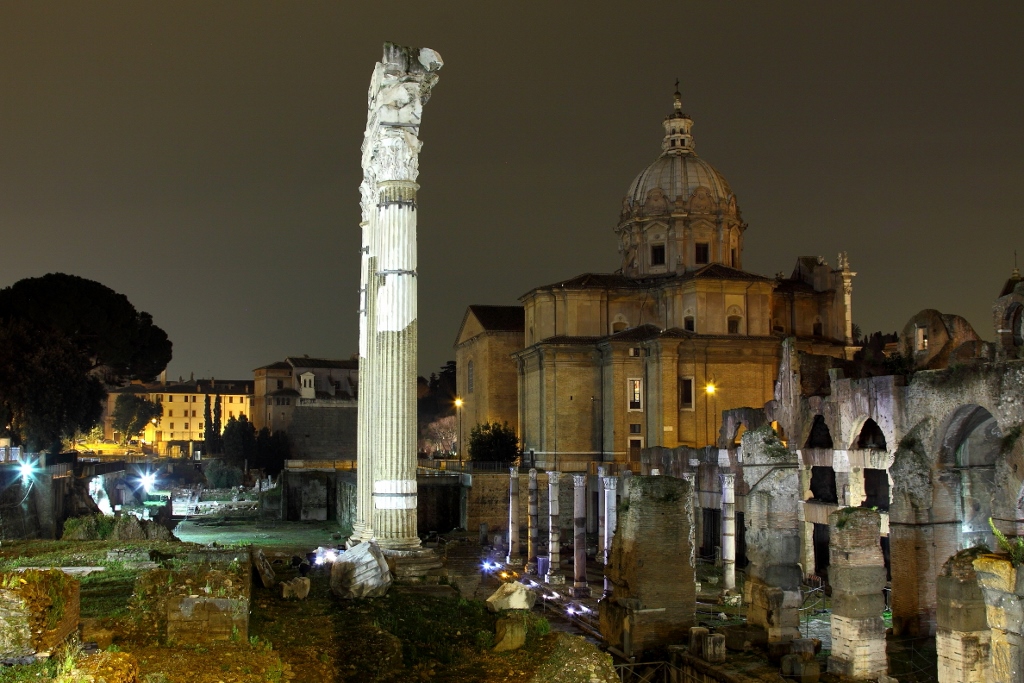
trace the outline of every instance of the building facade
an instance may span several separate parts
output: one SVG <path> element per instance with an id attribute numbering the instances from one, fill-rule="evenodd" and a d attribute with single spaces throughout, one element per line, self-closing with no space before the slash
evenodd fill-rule
<path id="1" fill-rule="evenodd" d="M 105 438 L 116 438 L 111 421 L 117 397 L 123 394 L 137 394 L 161 405 L 162 415 L 157 421 L 147 426 L 142 436 L 143 442 L 158 453 L 166 455 L 180 455 L 201 450 L 206 433 L 205 406 L 208 395 L 211 402 L 211 415 L 216 401 L 220 402 L 222 431 L 230 418 L 246 417 L 251 420 L 253 403 L 253 380 L 217 380 L 212 378 L 174 382 L 162 382 L 143 384 L 134 384 L 109 392 L 104 420 Z"/>
<path id="2" fill-rule="evenodd" d="M 523 309 L 523 335 L 520 348 L 510 353 L 516 367 L 517 426 L 523 451 L 538 466 L 568 470 L 585 470 L 591 462 L 638 462 L 640 449 L 651 446 L 702 446 L 715 443 L 722 409 L 762 405 L 772 397 L 783 339 L 792 337 L 800 350 L 844 358 L 853 354 L 852 280 L 855 275 L 843 254 L 833 267 L 820 257 L 800 257 L 790 276 L 767 277 L 742 270 L 745 224 L 735 194 L 723 176 L 695 152 L 691 118 L 683 113 L 678 91 L 672 112 L 664 121 L 663 153 L 630 184 L 615 230 L 622 266 L 616 273 L 584 275 L 533 289 L 520 298 Z M 470 356 L 471 341 L 484 335 L 474 332 L 474 306 L 468 311 L 458 338 L 458 384 L 464 404 L 463 440 L 475 424 L 476 416 L 489 414 L 480 406 L 501 403 L 508 386 L 499 381 L 477 388 L 477 377 L 495 374 L 505 359 Z"/>

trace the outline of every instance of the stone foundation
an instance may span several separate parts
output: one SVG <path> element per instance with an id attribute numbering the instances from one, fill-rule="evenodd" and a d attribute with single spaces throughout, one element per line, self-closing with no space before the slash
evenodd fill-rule
<path id="1" fill-rule="evenodd" d="M 47 653 L 78 628 L 79 614 L 79 582 L 59 570 L 28 570 L 22 573 L 0 574 L 0 610 L 0 658 L 18 658 L 40 653 Z"/>
<path id="2" fill-rule="evenodd" d="M 990 680 L 988 673 L 991 634 L 987 624 L 984 598 L 973 567 L 973 560 L 980 554 L 976 549 L 961 551 L 945 563 L 942 573 L 937 578 L 937 623 L 936 642 L 939 683 L 984 683 Z"/>
<path id="3" fill-rule="evenodd" d="M 984 597 L 986 608 L 986 620 L 991 630 L 989 659 L 987 680 L 1003 683 L 1024 683 L 1024 611 L 1024 574 L 1019 568 L 1014 568 L 1007 557 L 987 554 L 974 559 L 973 566 Z"/>

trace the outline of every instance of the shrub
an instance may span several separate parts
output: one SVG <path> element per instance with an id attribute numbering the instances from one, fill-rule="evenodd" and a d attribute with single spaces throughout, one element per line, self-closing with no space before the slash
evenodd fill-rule
<path id="1" fill-rule="evenodd" d="M 243 473 L 241 469 L 224 463 L 220 460 L 214 460 L 206 469 L 205 474 L 208 485 L 212 488 L 226 488 L 238 486 L 242 483 L 243 477 Z"/>

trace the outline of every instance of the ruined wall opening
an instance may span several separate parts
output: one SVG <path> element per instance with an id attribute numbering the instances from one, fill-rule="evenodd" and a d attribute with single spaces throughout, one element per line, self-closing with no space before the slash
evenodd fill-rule
<path id="1" fill-rule="evenodd" d="M 702 542 L 698 549 L 698 554 L 700 558 L 710 560 L 716 560 L 721 537 L 721 510 L 718 508 L 702 508 L 702 528 L 703 526 Z"/>
<path id="2" fill-rule="evenodd" d="M 814 556 L 814 574 L 826 580 L 828 576 L 828 568 L 830 563 L 829 546 L 830 535 L 829 530 L 829 526 L 825 524 L 813 523 L 813 529 L 812 536 Z"/>
<path id="3" fill-rule="evenodd" d="M 997 489 L 995 480 L 996 462 L 1000 454 L 1003 434 L 998 424 L 989 411 L 979 405 L 966 405 L 956 410 L 949 421 L 941 443 L 940 461 L 957 475 L 951 481 L 958 507 L 956 512 L 960 522 L 958 544 L 960 550 L 984 543 L 993 549 L 997 543 L 989 527 L 988 520 L 991 516 L 997 527 L 1005 533 L 1015 534 L 1015 519 L 1003 519 L 1010 516 L 997 514 L 995 496 Z"/>
<path id="4" fill-rule="evenodd" d="M 838 504 L 838 494 L 835 471 L 832 467 L 822 466 L 813 466 L 811 469 L 811 475 L 810 488 L 812 495 L 812 500 L 823 503 Z"/>
<path id="5" fill-rule="evenodd" d="M 865 499 L 861 507 L 873 508 L 883 512 L 888 512 L 890 502 L 889 479 L 887 470 L 869 468 L 864 468 L 864 481 Z"/>
<path id="6" fill-rule="evenodd" d="M 876 422 L 869 417 L 865 422 L 857 439 L 856 446 L 859 449 L 864 449 L 887 450 L 887 446 L 884 434 Z"/>
<path id="7" fill-rule="evenodd" d="M 819 448 L 830 449 L 834 448 L 834 443 L 827 425 L 824 416 L 819 414 L 815 416 L 804 448 Z"/>

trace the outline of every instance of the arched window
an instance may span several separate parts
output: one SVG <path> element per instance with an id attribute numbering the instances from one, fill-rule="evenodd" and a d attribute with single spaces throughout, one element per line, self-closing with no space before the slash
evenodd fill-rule
<path id="1" fill-rule="evenodd" d="M 472 394 L 474 390 L 474 364 L 472 360 L 470 360 L 467 365 L 467 393 Z"/>

